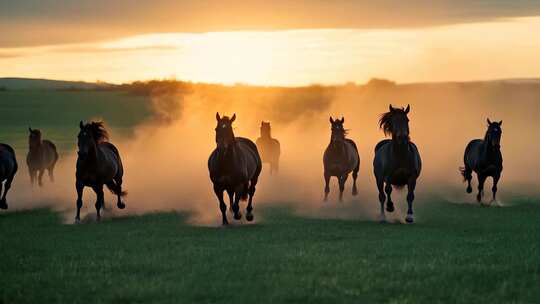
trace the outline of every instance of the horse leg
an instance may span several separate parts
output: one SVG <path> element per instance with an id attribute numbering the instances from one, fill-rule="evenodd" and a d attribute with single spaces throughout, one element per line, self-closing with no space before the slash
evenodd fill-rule
<path id="1" fill-rule="evenodd" d="M 343 194 L 345 187 L 346 180 L 348 179 L 348 174 L 346 174 L 339 177 L 339 188 L 340 192 L 339 197 L 339 201 L 342 202 L 343 200 Z"/>
<path id="2" fill-rule="evenodd" d="M 1 200 L 0 198 L 0 209 L 8 209 L 8 206 L 5 200 Z M 2 191 L 3 184 L 1 181 L 0 184 L 0 194 Z"/>
<path id="3" fill-rule="evenodd" d="M 325 191 L 324 201 L 327 201 L 328 197 L 328 195 L 330 191 L 329 185 L 330 179 L 331 176 L 326 172 L 324 172 L 325 186 L 324 192 Z"/>
<path id="4" fill-rule="evenodd" d="M 232 213 L 234 201 L 234 190 L 230 188 L 229 188 L 225 191 L 227 191 L 229 198 L 230 203 L 229 205 L 229 209 Z"/>
<path id="5" fill-rule="evenodd" d="M 385 216 L 384 205 L 386 198 L 383 188 L 384 188 L 384 183 L 382 179 L 378 178 L 377 179 L 377 187 L 379 192 L 380 212 L 380 220 L 381 222 L 385 222 Z"/>
<path id="6" fill-rule="evenodd" d="M 51 182 L 54 182 L 55 181 L 54 174 L 54 165 L 48 168 L 48 175 Z"/>
<path id="7" fill-rule="evenodd" d="M 35 179 L 35 171 L 29 168 L 29 173 L 31 185 L 34 185 Z"/>
<path id="8" fill-rule="evenodd" d="M 463 175 L 466 181 L 467 181 L 467 185 L 466 192 L 468 193 L 472 193 L 472 188 L 471 184 L 472 178 L 472 170 L 467 166 L 465 166 L 465 168 L 463 172 Z"/>
<path id="9" fill-rule="evenodd" d="M 77 209 L 75 220 L 76 224 L 80 222 L 80 210 L 82 207 L 83 203 L 82 198 L 84 186 L 83 184 L 77 181 L 76 180 L 77 199 L 76 203 Z"/>
<path id="10" fill-rule="evenodd" d="M 357 180 L 359 168 L 359 166 L 357 166 L 353 171 L 352 175 L 353 179 L 353 182 L 352 195 L 355 196 L 358 194 L 357 187 Z"/>
<path id="11" fill-rule="evenodd" d="M 114 180 L 116 184 L 117 194 L 117 208 L 121 209 L 125 209 L 126 206 L 124 202 L 123 203 L 121 197 L 126 194 L 125 193 L 123 194 L 122 185 L 123 182 L 122 177 L 123 176 L 116 176 L 114 179 Z"/>
<path id="12" fill-rule="evenodd" d="M 498 188 L 497 190 L 497 185 L 500 178 L 500 173 L 493 175 L 493 181 L 492 192 L 493 196 L 492 197 L 492 201 L 490 202 L 496 202 L 496 195 Z"/>
<path id="13" fill-rule="evenodd" d="M 411 178 L 408 183 L 408 190 L 407 199 L 408 207 L 406 219 L 405 219 L 407 223 L 413 223 L 414 221 L 413 208 L 413 202 L 415 197 L 414 193 L 416 184 L 416 180 L 415 178 Z"/>
<path id="14" fill-rule="evenodd" d="M 96 194 L 97 197 L 95 205 L 96 210 L 97 214 L 97 221 L 100 221 L 101 217 L 100 212 L 100 210 L 103 204 L 104 200 L 104 196 L 103 185 L 98 185 L 100 186 L 94 186 L 93 189 Z"/>
<path id="15" fill-rule="evenodd" d="M 246 210 L 246 220 L 249 221 L 253 221 L 254 217 L 252 211 L 253 210 L 252 203 L 253 197 L 256 189 L 256 185 L 258 181 L 258 178 L 253 178 L 250 183 L 249 192 L 248 204 Z"/>
<path id="16" fill-rule="evenodd" d="M 227 208 L 223 198 L 223 192 L 224 190 L 220 188 L 216 185 L 214 185 L 214 191 L 219 201 L 219 205 L 222 215 L 222 225 L 228 225 L 228 222 L 226 214 Z"/>
<path id="17" fill-rule="evenodd" d="M 42 179 L 45 172 L 45 170 L 44 169 L 40 169 L 38 175 L 38 184 L 40 187 L 44 185 L 43 184 Z"/>
<path id="18" fill-rule="evenodd" d="M 483 175 L 479 174 L 478 175 L 478 187 L 477 202 L 481 204 L 482 202 L 483 190 L 485 181 L 487 177 Z"/>
<path id="19" fill-rule="evenodd" d="M 239 185 L 235 190 L 235 196 L 233 206 L 233 217 L 235 220 L 239 220 L 242 218 L 242 214 L 240 211 L 239 203 L 244 191 L 245 191 L 245 185 Z"/>
<path id="20" fill-rule="evenodd" d="M 393 189 L 391 184 L 388 180 L 386 183 L 385 189 L 386 195 L 388 199 L 386 209 L 386 211 L 391 212 L 392 212 L 395 210 L 394 205 L 391 198 L 391 194 Z"/>

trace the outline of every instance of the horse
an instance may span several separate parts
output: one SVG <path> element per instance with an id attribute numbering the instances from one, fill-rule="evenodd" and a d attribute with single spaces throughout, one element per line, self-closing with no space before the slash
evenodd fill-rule
<path id="1" fill-rule="evenodd" d="M 271 127 L 269 122 L 262 121 L 260 129 L 260 137 L 256 140 L 256 144 L 260 152 L 260 155 L 263 163 L 270 163 L 270 175 L 274 172 L 278 172 L 279 168 L 280 148 L 280 144 L 278 140 L 271 137 Z"/>
<path id="2" fill-rule="evenodd" d="M 33 185 L 37 178 L 39 186 L 43 186 L 42 179 L 46 169 L 48 172 L 49 178 L 51 182 L 54 182 L 54 169 L 59 157 L 55 144 L 48 140 L 43 140 L 41 131 L 37 129 L 28 128 L 29 132 L 29 136 L 28 141 L 29 145 L 29 149 L 26 160 L 29 172 L 31 185 Z"/>
<path id="3" fill-rule="evenodd" d="M 254 220 L 252 202 L 259 176 L 262 170 L 262 162 L 257 147 L 251 140 L 241 137 L 235 137 L 233 132 L 232 125 L 236 118 L 235 114 L 230 118 L 226 116 L 220 117 L 219 113 L 216 113 L 217 126 L 215 130 L 216 134 L 215 138 L 217 146 L 211 154 L 208 160 L 208 168 L 214 191 L 219 201 L 219 205 L 222 215 L 222 225 L 228 225 L 226 213 L 227 207 L 224 201 L 224 196 L 223 192 L 227 191 L 230 201 L 230 205 L 233 212 L 235 220 L 240 220 L 242 215 L 239 209 L 239 201 L 248 199 L 246 218 L 247 222 Z"/>
<path id="4" fill-rule="evenodd" d="M 95 205 L 97 213 L 97 220 L 100 221 L 100 210 L 104 205 L 104 195 L 103 186 L 106 185 L 109 190 L 117 196 L 117 207 L 124 210 L 125 206 L 121 198 L 128 194 L 122 190 L 123 166 L 118 149 L 112 144 L 108 142 L 109 138 L 108 133 L 104 126 L 103 122 L 92 122 L 85 124 L 80 120 L 80 131 L 78 135 L 78 155 L 76 165 L 76 180 L 77 200 L 76 202 L 77 210 L 75 219 L 76 223 L 80 223 L 80 212 L 83 202 L 82 200 L 83 190 L 85 186 L 92 188 L 96 194 L 97 198 Z"/>
<path id="5" fill-rule="evenodd" d="M 353 182 L 352 195 L 356 196 L 358 192 L 356 183 L 360 164 L 360 159 L 357 147 L 354 141 L 346 138 L 347 132 L 348 131 L 343 128 L 344 118 L 334 120 L 331 116 L 330 118 L 331 128 L 331 137 L 330 142 L 324 152 L 323 159 L 325 186 L 325 194 L 324 199 L 326 202 L 330 191 L 329 184 L 331 176 L 334 176 L 338 179 L 340 192 L 339 197 L 339 201 L 343 201 L 343 194 L 347 178 L 352 171 Z"/>
<path id="6" fill-rule="evenodd" d="M 492 196 L 492 202 L 496 201 L 497 185 L 503 169 L 503 160 L 500 148 L 500 142 L 502 134 L 502 120 L 498 122 L 492 122 L 487 118 L 488 127 L 484 139 L 475 139 L 469 142 L 464 153 L 464 167 L 461 167 L 460 170 L 464 180 L 468 183 L 466 190 L 467 194 L 472 192 L 471 182 L 472 178 L 472 171 L 476 172 L 478 180 L 478 190 L 477 199 L 478 203 L 482 204 L 483 189 L 485 180 L 489 177 L 493 177 Z"/>
<path id="7" fill-rule="evenodd" d="M 382 128 L 385 135 L 390 134 L 392 138 L 383 140 L 378 143 L 375 148 L 375 155 L 373 163 L 374 169 L 374 173 L 379 194 L 380 208 L 380 218 L 383 223 L 385 220 L 385 214 L 384 205 L 387 195 L 388 199 L 385 211 L 394 212 L 394 205 L 391 198 L 392 187 L 401 188 L 406 185 L 408 189 L 407 199 L 408 207 L 406 223 L 414 223 L 413 207 L 414 195 L 417 180 L 420 175 L 422 165 L 420 155 L 417 147 L 414 143 L 410 141 L 409 132 L 409 120 L 407 116 L 410 111 L 410 105 L 407 105 L 406 109 L 400 108 L 394 108 L 390 104 L 388 112 L 381 115 L 379 121 L 379 127 Z"/>
<path id="8" fill-rule="evenodd" d="M 1 196 L 0 201 L 0 209 L 8 209 L 8 205 L 6 201 L 6 196 L 10 188 L 15 175 L 18 169 L 18 165 L 16 159 L 15 153 L 13 148 L 6 144 L 0 143 L 0 194 L 2 191 L 2 183 L 4 183 L 4 191 Z"/>

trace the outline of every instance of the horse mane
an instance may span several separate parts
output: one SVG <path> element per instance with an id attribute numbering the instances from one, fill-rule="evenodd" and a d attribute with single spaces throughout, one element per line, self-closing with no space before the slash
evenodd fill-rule
<path id="1" fill-rule="evenodd" d="M 100 142 L 105 142 L 109 140 L 109 136 L 108 131 L 107 131 L 103 122 L 99 121 L 97 122 L 93 121 L 88 124 L 87 125 L 91 131 L 95 140 L 99 143 Z"/>
<path id="2" fill-rule="evenodd" d="M 392 133 L 392 129 L 391 118 L 394 113 L 392 112 L 394 111 L 389 111 L 391 112 L 384 113 L 380 115 L 379 122 L 379 126 L 383 131 L 385 135 L 389 135 Z"/>

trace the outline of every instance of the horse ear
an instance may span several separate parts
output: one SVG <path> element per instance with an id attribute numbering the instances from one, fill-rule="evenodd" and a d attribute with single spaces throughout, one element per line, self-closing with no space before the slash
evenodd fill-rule
<path id="1" fill-rule="evenodd" d="M 31 127 L 28 127 L 29 132 L 32 133 L 32 131 Z"/>
<path id="2" fill-rule="evenodd" d="M 341 121 L 342 125 L 344 122 L 345 121 L 343 116 L 342 115 Z"/>
<path id="3" fill-rule="evenodd" d="M 230 120 L 231 123 L 235 121 L 236 117 L 236 114 L 234 113 Z"/>
<path id="4" fill-rule="evenodd" d="M 408 114 L 410 110 L 410 105 L 408 104 L 405 110 L 405 114 Z"/>
<path id="5" fill-rule="evenodd" d="M 84 124 L 83 126 L 83 121 L 81 120 L 79 125 L 81 130 L 82 128 L 83 130 Z"/>
<path id="6" fill-rule="evenodd" d="M 498 124 L 500 125 L 498 126 L 502 126 L 502 121 L 503 123 L 502 119 Z"/>
<path id="7" fill-rule="evenodd" d="M 219 113 L 220 112 L 216 112 L 216 120 L 219 121 L 221 120 Z"/>
<path id="8" fill-rule="evenodd" d="M 394 109 L 390 103 L 389 105 L 389 110 L 390 112 L 394 111 Z"/>
<path id="9" fill-rule="evenodd" d="M 488 125 L 491 125 L 492 123 L 488 117 L 487 120 Z"/>
<path id="10" fill-rule="evenodd" d="M 329 120 L 332 125 L 334 122 L 333 118 L 330 116 Z"/>

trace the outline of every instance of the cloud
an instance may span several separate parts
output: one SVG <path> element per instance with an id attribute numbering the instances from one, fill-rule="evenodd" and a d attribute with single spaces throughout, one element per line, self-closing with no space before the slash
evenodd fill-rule
<path id="1" fill-rule="evenodd" d="M 540 2 L 532 0 L 520 0 L 512 1 L 496 0 L 460 1 L 440 0 L 435 1 L 421 0 L 410 2 L 395 0 L 383 0 L 374 5 L 372 1 L 356 1 L 342 0 L 328 1 L 308 0 L 290 1 L 284 0 L 268 1 L 256 0 L 247 2 L 238 0 L 191 0 L 185 1 L 159 0 L 151 1 L 119 0 L 115 1 L 99 0 L 64 1 L 50 0 L 28 0 L 22 1 L 0 0 L 0 27 L 2 31 L 0 38 L 0 47 L 16 47 L 55 44 L 78 43 L 113 39 L 135 35 L 162 32 L 196 32 L 250 30 L 315 29 L 328 28 L 359 28 L 363 29 L 386 28 L 425 27 L 452 24 L 487 21 L 495 19 L 540 15 Z"/>

